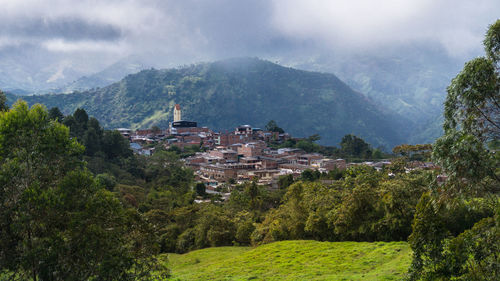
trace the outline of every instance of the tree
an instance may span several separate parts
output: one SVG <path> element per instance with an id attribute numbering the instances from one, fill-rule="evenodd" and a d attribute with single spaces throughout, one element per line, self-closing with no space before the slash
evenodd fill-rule
<path id="1" fill-rule="evenodd" d="M 37 201 L 44 191 L 58 184 L 67 173 L 81 164 L 78 157 L 83 150 L 82 146 L 70 139 L 68 129 L 57 123 L 51 123 L 45 109 L 39 105 L 35 105 L 30 110 L 25 102 L 17 102 L 10 111 L 0 113 L 0 186 L 4 187 L 0 191 L 0 200 L 1 204 L 0 215 L 0 241 L 1 245 L 0 258 L 0 267 L 13 270 L 24 269 L 30 272 L 35 281 L 39 273 L 34 260 L 29 260 L 34 253 L 35 247 L 34 242 L 39 234 L 37 227 L 44 218 L 44 214 L 39 211 Z"/>
<path id="2" fill-rule="evenodd" d="M 279 176 L 278 183 L 279 188 L 281 189 L 285 189 L 289 186 L 294 183 L 293 175 L 291 174 L 287 175 L 285 175 Z"/>
<path id="3" fill-rule="evenodd" d="M 414 231 L 409 238 L 410 245 L 413 251 L 413 260 L 410 268 L 409 280 L 500 280 L 499 258 L 500 236 L 498 191 L 500 184 L 499 169 L 500 159 L 495 152 L 487 150 L 487 146 L 497 141 L 500 137 L 500 77 L 499 73 L 500 53 L 500 19 L 490 26 L 484 41 L 487 56 L 474 59 L 465 64 L 464 68 L 451 82 L 445 103 L 444 116 L 444 135 L 436 141 L 433 147 L 432 157 L 448 177 L 446 184 L 440 187 L 434 187 L 434 191 L 423 195 L 418 205 L 412 227 Z M 477 206 L 477 202 L 489 202 L 487 207 Z"/>
<path id="4" fill-rule="evenodd" d="M 206 192 L 206 188 L 204 183 L 198 182 L 195 186 L 195 190 L 197 195 L 202 197 L 205 198 L 207 194 Z"/>
<path id="5" fill-rule="evenodd" d="M 341 151 L 347 155 L 349 156 L 361 158 L 367 158 L 371 157 L 371 149 L 369 144 L 367 143 L 362 139 L 354 135 L 350 134 L 348 134 L 343 137 L 340 144 L 341 146 Z"/>
<path id="6" fill-rule="evenodd" d="M 276 122 L 277 121 L 271 120 L 266 124 L 265 128 L 267 131 L 276 132 L 280 133 L 281 134 L 285 132 L 282 128 L 278 127 L 278 126 Z"/>
<path id="7" fill-rule="evenodd" d="M 201 210 L 204 214 L 197 219 L 195 230 L 195 245 L 199 248 L 210 246 L 212 247 L 219 246 L 230 245 L 234 239 L 236 231 L 234 223 L 229 216 L 229 214 L 220 207 L 215 205 L 207 205 Z"/>
<path id="8" fill-rule="evenodd" d="M 432 155 L 436 161 L 450 177 L 450 181 L 459 183 L 462 187 L 466 182 L 475 184 L 482 181 L 486 176 L 495 180 L 498 185 L 500 178 L 494 173 L 499 161 L 494 154 L 486 150 L 486 143 L 500 139 L 500 75 L 498 71 L 500 60 L 500 19 L 497 22 L 490 26 L 484 41 L 486 52 L 486 57 L 480 57 L 472 60 L 465 64 L 464 68 L 452 81 L 447 90 L 448 94 L 445 103 L 444 115 L 445 121 L 443 127 L 446 134 L 437 141 Z"/>
<path id="9" fill-rule="evenodd" d="M 321 139 L 321 136 L 318 134 L 314 134 L 310 136 L 309 135 L 308 140 L 311 142 L 315 142 Z"/>
<path id="10" fill-rule="evenodd" d="M 49 111 L 49 118 L 58 122 L 62 123 L 64 116 L 61 111 L 60 111 L 58 107 L 52 107 Z"/>
<path id="11" fill-rule="evenodd" d="M 8 110 L 7 100 L 5 94 L 6 93 L 3 93 L 0 89 L 0 111 L 4 111 Z"/>
<path id="12" fill-rule="evenodd" d="M 155 250 L 155 239 L 149 236 L 148 225 L 137 215 L 128 214 L 113 194 L 104 189 L 83 166 L 81 158 L 84 148 L 70 137 L 69 129 L 63 125 L 50 119 L 47 111 L 42 105 L 35 105 L 30 109 L 24 101 L 18 101 L 10 111 L 0 112 L 0 198 L 0 268 L 12 273 L 9 279 L 32 280 L 127 280 L 145 277 L 148 273 Z"/>
<path id="13" fill-rule="evenodd" d="M 79 108 L 77 109 L 76 109 L 73 115 L 77 123 L 81 124 L 85 124 L 87 123 L 89 119 L 88 115 L 84 109 L 80 108 Z"/>
<path id="14" fill-rule="evenodd" d="M 85 155 L 92 156 L 98 152 L 102 150 L 102 145 L 104 132 L 99 123 L 97 119 L 91 117 L 87 123 L 87 129 L 83 133 L 81 140 L 86 148 Z"/>
<path id="15" fill-rule="evenodd" d="M 473 228 L 464 232 L 455 238 L 446 241 L 444 248 L 444 256 L 438 267 L 442 269 L 441 272 L 445 272 L 458 280 L 485 280 L 492 281 L 497 280 L 500 276 L 500 255 L 497 254 L 500 252 L 500 209 L 498 209 L 494 218 L 490 217 L 486 218 L 475 224 Z"/>
<path id="16" fill-rule="evenodd" d="M 103 137 L 102 149 L 108 159 L 114 159 L 120 157 L 127 157 L 132 156 L 132 151 L 130 148 L 130 144 L 118 131 L 114 130 L 112 131 L 105 131 Z"/>
<path id="17" fill-rule="evenodd" d="M 159 126 L 155 125 L 153 126 L 152 126 L 150 130 L 154 133 L 157 134 L 161 133 L 161 130 Z"/>
<path id="18" fill-rule="evenodd" d="M 407 157 L 412 160 L 416 160 L 425 161 L 429 159 L 431 155 L 432 149 L 432 145 L 430 144 L 419 144 L 413 145 L 403 144 L 401 145 L 396 146 L 392 149 L 394 154 L 398 154 L 404 157 Z"/>

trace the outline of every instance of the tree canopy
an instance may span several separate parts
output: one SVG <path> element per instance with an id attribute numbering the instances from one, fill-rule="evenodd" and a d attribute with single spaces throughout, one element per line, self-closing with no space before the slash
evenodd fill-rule
<path id="1" fill-rule="evenodd" d="M 466 180 L 471 183 L 481 182 L 486 177 L 491 178 L 499 184 L 500 180 L 496 170 L 498 166 L 498 158 L 491 151 L 487 151 L 487 143 L 500 140 L 500 78 L 499 69 L 500 57 L 499 53 L 500 47 L 500 19 L 490 26 L 484 41 L 486 56 L 473 59 L 465 64 L 464 68 L 452 81 L 447 90 L 448 94 L 445 103 L 444 115 L 445 119 L 443 127 L 445 132 L 444 136 L 437 140 L 433 154 L 434 158 L 442 167 L 444 172 L 454 181 Z"/>
<path id="2" fill-rule="evenodd" d="M 150 266 L 154 264 L 155 242 L 151 239 L 149 226 L 141 217 L 125 210 L 116 197 L 102 186 L 84 166 L 82 159 L 84 147 L 70 136 L 70 130 L 65 126 L 51 119 L 46 109 L 40 105 L 34 105 L 31 109 L 24 101 L 18 101 L 11 110 L 0 112 L 0 193 L 0 268 L 7 271 L 10 280 L 137 280 L 149 276 Z"/>
<path id="3" fill-rule="evenodd" d="M 500 158 L 495 151 L 488 150 L 488 144 L 499 141 L 500 135 L 500 77 L 499 73 L 500 51 L 500 19 L 489 27 L 484 43 L 487 56 L 474 59 L 466 63 L 462 71 L 451 81 L 444 109 L 444 135 L 434 143 L 432 157 L 441 167 L 448 180 L 440 186 L 432 185 L 433 189 L 423 195 L 418 204 L 412 227 L 413 231 L 409 239 L 413 252 L 413 259 L 409 272 L 408 280 L 500 280 L 500 201 L 498 195 L 500 184 Z"/>
<path id="4" fill-rule="evenodd" d="M 285 131 L 277 125 L 276 121 L 272 120 L 271 120 L 266 124 L 265 129 L 268 131 L 282 133 L 286 132 Z"/>

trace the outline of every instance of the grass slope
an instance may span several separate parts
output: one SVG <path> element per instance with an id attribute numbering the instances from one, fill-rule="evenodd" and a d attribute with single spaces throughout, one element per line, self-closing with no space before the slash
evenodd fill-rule
<path id="1" fill-rule="evenodd" d="M 184 254 L 168 254 L 168 266 L 172 270 L 173 280 L 401 280 L 409 266 L 411 251 L 407 243 L 403 242 L 377 242 L 373 243 L 363 242 L 329 242 L 307 241 L 283 241 L 260 246 L 256 248 L 244 247 L 224 247 L 203 249 Z"/>

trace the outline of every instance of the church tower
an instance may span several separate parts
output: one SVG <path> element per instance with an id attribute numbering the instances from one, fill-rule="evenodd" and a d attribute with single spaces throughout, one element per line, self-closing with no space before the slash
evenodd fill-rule
<path id="1" fill-rule="evenodd" d="M 179 104 L 176 104 L 174 108 L 174 122 L 180 121 L 182 120 L 181 115 L 181 109 Z"/>

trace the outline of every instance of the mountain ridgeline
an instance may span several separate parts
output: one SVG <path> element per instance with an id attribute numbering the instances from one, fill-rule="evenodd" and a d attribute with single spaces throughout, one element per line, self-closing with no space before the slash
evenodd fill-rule
<path id="1" fill-rule="evenodd" d="M 59 94 L 22 97 L 31 104 L 38 103 L 45 104 L 48 108 L 57 106 L 66 114 L 72 113 L 76 108 L 83 108 L 92 116 L 96 117 L 107 128 L 127 127 L 136 128 L 148 128 L 154 125 L 166 127 L 173 118 L 173 107 L 175 103 L 181 104 L 183 111 L 183 119 L 198 121 L 199 125 L 221 130 L 229 130 L 240 124 L 250 124 L 257 127 L 262 127 L 270 120 L 275 120 L 282 127 L 293 135 L 299 137 L 304 137 L 314 134 L 321 134 L 321 144 L 337 144 L 343 135 L 352 133 L 362 137 L 374 145 L 389 148 L 404 141 L 405 132 L 399 118 L 384 111 L 363 95 L 353 90 L 332 74 L 303 71 L 285 67 L 266 61 L 253 58 L 239 58 L 210 63 L 204 63 L 173 69 L 159 70 L 151 69 L 127 76 L 120 81 L 103 88 L 69 94 Z"/>

